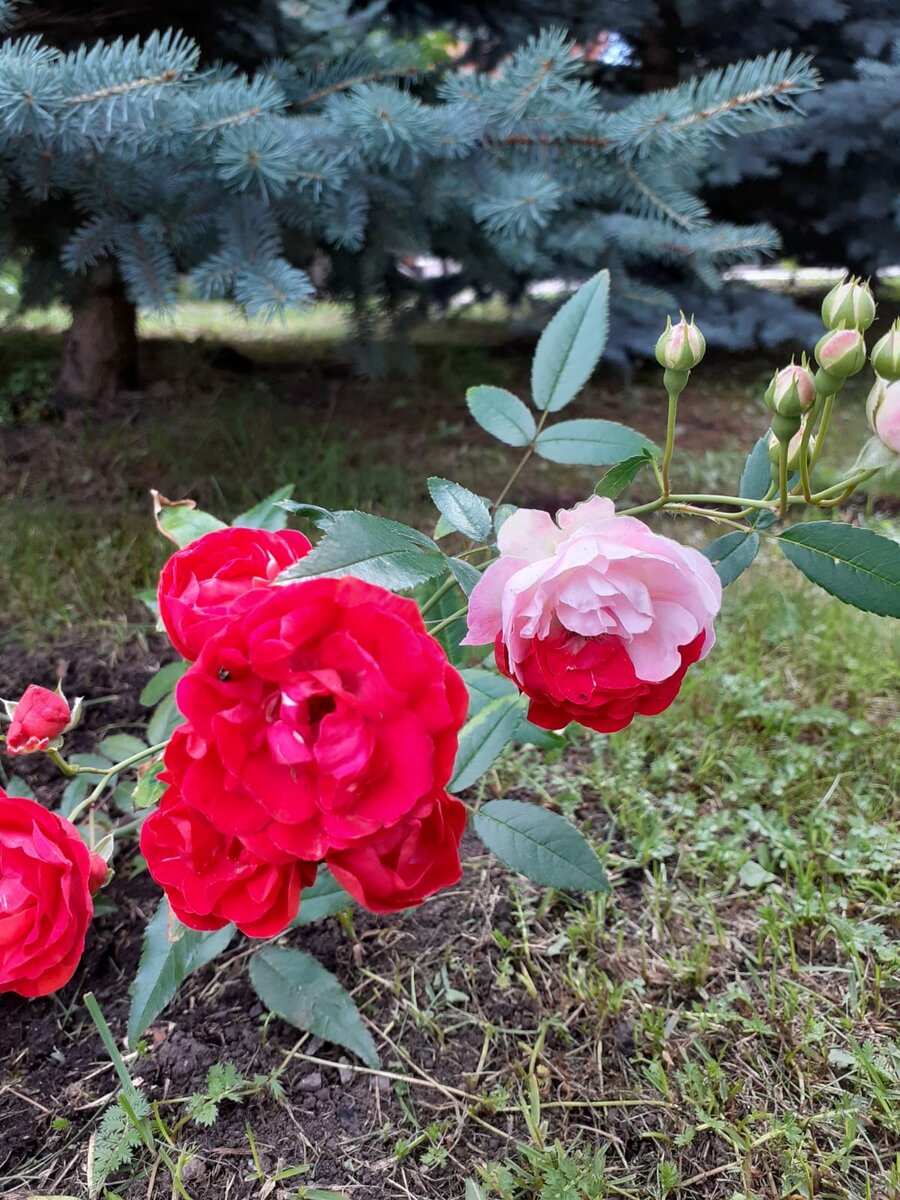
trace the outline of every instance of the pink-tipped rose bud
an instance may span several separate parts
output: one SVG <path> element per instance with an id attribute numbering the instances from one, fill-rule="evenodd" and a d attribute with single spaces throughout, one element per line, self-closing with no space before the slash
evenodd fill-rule
<path id="1" fill-rule="evenodd" d="M 692 319 L 688 324 L 682 312 L 680 321 L 674 327 L 668 317 L 666 329 L 657 341 L 655 351 L 657 360 L 664 368 L 682 371 L 688 371 L 697 366 L 704 357 L 706 346 L 705 338 Z"/>
<path id="2" fill-rule="evenodd" d="M 877 375 L 889 382 L 900 380 L 900 317 L 893 324 L 888 332 L 874 345 L 870 356 L 870 360 Z"/>
<path id="3" fill-rule="evenodd" d="M 863 335 L 857 329 L 847 328 L 826 332 L 818 342 L 815 349 L 815 357 L 821 368 L 833 379 L 843 380 L 857 373 L 866 362 L 866 349 Z"/>
<path id="4" fill-rule="evenodd" d="M 766 403 L 772 412 L 787 416 L 798 416 L 812 407 L 816 397 L 816 390 L 814 376 L 808 367 L 805 357 L 800 365 L 792 363 L 775 374 L 765 394 Z"/>
<path id="5" fill-rule="evenodd" d="M 801 458 L 801 448 L 803 433 L 802 426 L 789 441 L 788 446 L 787 466 L 789 471 L 799 470 Z M 768 452 L 770 460 L 773 464 L 778 464 L 780 456 L 780 442 L 774 431 L 770 436 L 768 446 Z M 808 444 L 807 455 L 808 460 L 815 443 L 815 438 L 811 437 Z"/>
<path id="6" fill-rule="evenodd" d="M 843 327 L 863 331 L 871 325 L 875 317 L 876 306 L 871 290 L 867 284 L 854 277 L 838 284 L 827 294 L 822 305 L 822 319 L 829 330 L 837 330 Z"/>
<path id="7" fill-rule="evenodd" d="M 7 738 L 6 747 L 9 754 L 24 754 L 47 750 L 69 726 L 72 716 L 68 703 L 59 693 L 31 684 L 15 706 Z"/>
<path id="8" fill-rule="evenodd" d="M 866 410 L 868 421 L 873 431 L 880 441 L 895 453 L 900 455 L 900 381 L 889 382 L 878 380 L 871 390 L 867 399 Z"/>

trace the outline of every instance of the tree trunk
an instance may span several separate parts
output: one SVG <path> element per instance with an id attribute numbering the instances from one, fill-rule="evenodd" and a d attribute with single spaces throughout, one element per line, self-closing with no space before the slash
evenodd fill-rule
<path id="1" fill-rule="evenodd" d="M 659 0 L 656 16 L 645 26 L 639 41 L 639 50 L 642 67 L 641 74 L 641 89 L 644 93 L 675 87 L 679 81 L 679 40 L 681 36 L 681 27 L 678 9 L 673 0 Z"/>
<path id="2" fill-rule="evenodd" d="M 137 331 L 136 308 L 128 298 L 114 265 L 102 262 L 89 270 L 82 290 L 74 304 L 72 324 L 68 334 L 55 390 L 56 399 L 62 407 L 74 407 L 107 402 L 122 388 L 131 388 L 137 385 Z"/>

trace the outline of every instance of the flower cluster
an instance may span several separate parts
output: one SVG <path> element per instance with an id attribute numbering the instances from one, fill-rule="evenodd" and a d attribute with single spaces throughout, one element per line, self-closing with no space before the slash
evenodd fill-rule
<path id="1" fill-rule="evenodd" d="M 465 822 L 465 807 L 446 792 L 467 707 L 466 687 L 426 628 L 415 603 L 354 578 L 316 579 L 273 586 L 276 574 L 308 552 L 309 543 L 298 534 L 229 529 L 209 534 L 173 556 L 162 573 L 159 596 L 161 618 L 174 644 L 195 660 L 178 685 L 177 704 L 186 719 L 167 747 L 162 781 L 168 786 L 158 809 L 144 824 L 140 843 L 152 876 L 162 885 L 178 918 L 195 929 L 215 929 L 231 921 L 251 936 L 270 936 L 282 930 L 296 915 L 302 889 L 314 881 L 318 862 L 326 862 L 339 882 L 366 907 L 383 913 L 408 907 L 460 878 L 459 843 Z"/>

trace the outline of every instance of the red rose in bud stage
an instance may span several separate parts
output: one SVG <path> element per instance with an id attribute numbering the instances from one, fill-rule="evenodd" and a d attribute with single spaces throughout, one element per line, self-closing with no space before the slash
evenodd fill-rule
<path id="1" fill-rule="evenodd" d="M 278 862 L 261 860 L 237 838 L 220 832 L 204 814 L 186 804 L 176 790 L 170 789 L 162 798 L 159 808 L 143 823 L 140 845 L 152 877 L 163 887 L 174 914 L 188 927 L 199 930 L 216 930 L 233 921 L 243 933 L 256 937 L 270 937 L 282 931 L 297 914 L 302 889 L 315 881 L 317 865 L 280 854 Z"/>
<path id="2" fill-rule="evenodd" d="M 310 861 L 321 860 L 331 849 L 342 849 L 404 819 L 424 799 L 443 789 L 452 774 L 459 732 L 469 706 L 465 685 L 425 626 L 415 603 L 354 578 L 307 580 L 269 589 L 249 610 L 235 617 L 211 640 L 177 686 L 177 702 L 191 729 L 167 750 L 166 767 L 187 803 L 207 811 L 215 825 L 233 830 L 254 853 L 267 860 L 284 853 Z M 212 808 L 221 795 L 221 816 Z"/>
<path id="3" fill-rule="evenodd" d="M 267 587 L 283 570 L 305 556 L 311 548 L 310 542 L 299 532 L 289 531 L 276 532 L 238 527 L 229 527 L 208 533 L 172 556 L 161 572 L 158 595 L 161 620 L 174 646 L 189 662 L 198 658 L 206 641 L 220 630 L 240 608 L 254 603 L 258 592 Z"/>
<path id="4" fill-rule="evenodd" d="M 327 862 L 337 881 L 366 908 L 374 912 L 390 912 L 412 907 L 437 890 L 455 884 L 461 877 L 459 845 L 466 823 L 466 812 L 463 803 L 442 792 L 423 801 L 406 817 L 396 824 L 356 843 L 344 850 L 334 850 L 327 855 Z"/>
<path id="5" fill-rule="evenodd" d="M 93 915 L 92 895 L 106 878 L 107 866 L 100 856 L 89 851 L 72 823 L 29 800 L 0 793 L 0 992 L 11 992 L 28 997 L 47 995 L 63 986 L 72 976 L 84 950 L 86 932 Z"/>
<path id="6" fill-rule="evenodd" d="M 65 699 L 58 693 L 36 685 L 30 685 L 16 705 L 11 724 L 7 734 L 6 745 L 7 752 L 12 755 L 31 753 L 46 750 L 52 742 L 62 734 L 71 721 L 71 711 Z"/>

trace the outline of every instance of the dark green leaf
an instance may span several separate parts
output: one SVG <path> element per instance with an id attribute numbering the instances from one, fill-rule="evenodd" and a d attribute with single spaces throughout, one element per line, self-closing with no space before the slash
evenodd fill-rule
<path id="1" fill-rule="evenodd" d="M 175 728 L 183 723 L 184 719 L 177 707 L 174 692 L 167 694 L 156 708 L 150 721 L 147 734 L 149 744 L 154 745 L 167 740 L 171 735 Z"/>
<path id="2" fill-rule="evenodd" d="M 312 923 L 345 910 L 353 904 L 353 898 L 337 883 L 325 865 L 320 865 L 314 885 L 302 891 L 299 913 L 292 924 L 298 926 Z"/>
<path id="3" fill-rule="evenodd" d="M 438 477 L 430 477 L 427 482 L 431 498 L 442 515 L 454 528 L 468 538 L 478 542 L 485 542 L 491 533 L 491 517 L 487 506 L 482 498 L 460 484 Z"/>
<path id="4" fill-rule="evenodd" d="M 186 929 L 172 915 L 167 901 L 163 898 L 145 931 L 141 959 L 131 990 L 132 999 L 127 1032 L 129 1044 L 133 1049 L 141 1036 L 172 1000 L 183 981 L 192 973 L 225 951 L 236 930 L 230 925 L 218 931 L 202 932 Z"/>
<path id="5" fill-rule="evenodd" d="M 16 797 L 34 800 L 36 799 L 35 793 L 28 783 L 20 777 L 15 775 L 8 778 L 5 790 L 8 797 Z"/>
<path id="6" fill-rule="evenodd" d="M 656 450 L 654 444 L 643 435 L 619 423 L 600 419 L 587 418 L 561 422 L 544 429 L 538 437 L 535 450 L 544 459 L 564 464 L 598 466 L 619 463 L 628 458 L 640 456 L 646 448 L 653 454 Z"/>
<path id="7" fill-rule="evenodd" d="M 277 502 L 278 506 L 290 513 L 298 513 L 304 517 L 319 528 L 325 530 L 333 523 L 335 514 L 330 510 L 314 504 L 285 499 Z"/>
<path id="8" fill-rule="evenodd" d="M 458 751 L 449 790 L 459 792 L 472 785 L 485 773 L 505 747 L 513 738 L 523 718 L 526 701 L 511 682 L 484 670 L 474 669 L 462 673 L 469 691 L 470 703 L 466 722 L 460 734 Z"/>
<path id="9" fill-rule="evenodd" d="M 250 959 L 250 978 L 257 995 L 270 1010 L 298 1028 L 351 1051 L 370 1067 L 378 1068 L 379 1059 L 372 1037 L 364 1025 L 354 1001 L 334 976 L 309 954 L 293 949 L 281 949 L 267 945 Z"/>
<path id="10" fill-rule="evenodd" d="M 289 498 L 293 493 L 294 485 L 288 484 L 278 489 L 255 506 L 236 517 L 232 523 L 233 527 L 244 527 L 279 532 L 287 527 L 287 512 L 281 502 Z"/>
<path id="11" fill-rule="evenodd" d="M 534 418 L 523 402 L 511 393 L 499 387 L 484 385 L 467 390 L 467 405 L 473 417 L 480 426 L 497 439 L 511 446 L 527 446 L 536 435 L 536 424 Z"/>
<path id="12" fill-rule="evenodd" d="M 737 530 L 717 538 L 703 549 L 703 553 L 713 564 L 723 586 L 727 586 L 736 580 L 751 564 L 757 556 L 761 544 L 759 536 L 755 531 L 746 533 Z"/>
<path id="13" fill-rule="evenodd" d="M 145 685 L 140 695 L 139 700 L 142 705 L 149 708 L 154 706 L 167 695 L 173 691 L 178 681 L 188 669 L 189 663 L 182 661 L 178 661 L 164 665 Z"/>
<path id="14" fill-rule="evenodd" d="M 494 800 L 484 805 L 474 817 L 474 830 L 485 845 L 506 865 L 536 883 L 557 888 L 596 891 L 607 891 L 609 885 L 599 858 L 579 830 L 563 817 L 535 805 L 511 800 Z"/>
<path id="15" fill-rule="evenodd" d="M 790 561 L 809 579 L 842 601 L 864 611 L 900 618 L 900 543 L 870 530 L 832 521 L 816 521 L 794 526 L 778 536 L 779 545 Z"/>
<path id="16" fill-rule="evenodd" d="M 284 571 L 279 578 L 282 582 L 307 578 L 353 576 L 394 591 L 408 590 L 444 572 L 448 568 L 447 558 L 431 540 L 418 531 L 399 523 L 360 512 L 344 511 L 334 514 L 334 520 L 319 543 L 307 556 Z"/>
<path id="17" fill-rule="evenodd" d="M 640 472 L 652 462 L 652 457 L 645 454 L 639 454 L 626 459 L 618 463 L 605 473 L 594 489 L 594 494 L 603 497 L 614 499 L 623 491 L 632 484 Z"/>
<path id="18" fill-rule="evenodd" d="M 587 281 L 557 312 L 541 335 L 533 358 L 531 378 L 533 402 L 539 410 L 559 411 L 574 398 L 588 380 L 605 348 L 608 330 L 609 271 L 604 269 Z"/>
<path id="19" fill-rule="evenodd" d="M 447 565 L 465 595 L 470 596 L 475 586 L 481 581 L 481 572 L 464 560 L 457 558 L 449 558 Z"/>
<path id="20" fill-rule="evenodd" d="M 113 734 L 103 739 L 98 746 L 98 751 L 109 759 L 113 763 L 121 762 L 147 749 L 147 743 L 141 739 L 127 734 Z"/>

